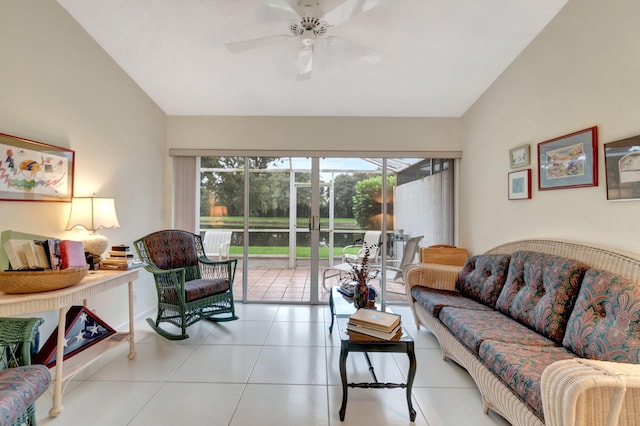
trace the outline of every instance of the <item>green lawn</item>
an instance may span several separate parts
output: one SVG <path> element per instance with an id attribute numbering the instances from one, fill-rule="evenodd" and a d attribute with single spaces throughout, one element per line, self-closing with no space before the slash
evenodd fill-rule
<path id="1" fill-rule="evenodd" d="M 249 248 L 249 255 L 277 255 L 288 256 L 289 252 L 288 247 L 273 247 L 251 246 Z M 310 247 L 296 247 L 296 258 L 310 258 Z M 230 254 L 237 256 L 242 255 L 243 251 L 243 247 L 237 246 L 230 246 Z M 320 258 L 326 259 L 329 255 L 329 247 L 320 247 L 319 252 Z M 342 249 L 338 247 L 334 249 L 334 255 L 342 255 Z"/>
<path id="2" fill-rule="evenodd" d="M 213 217 L 202 216 L 200 220 L 201 225 L 206 226 L 223 229 L 243 229 L 243 217 L 239 216 Z M 289 219 L 286 217 L 276 217 L 274 218 L 249 218 L 250 227 L 253 229 L 281 229 L 287 231 L 289 227 Z M 285 246 L 249 246 L 249 255 L 274 255 L 289 256 L 289 248 Z M 358 226 L 354 218 L 334 218 L 334 229 L 344 231 L 361 231 Z M 301 246 L 296 248 L 296 258 L 310 258 L 310 248 Z M 235 256 L 242 255 L 243 251 L 243 246 L 230 246 L 230 254 Z M 320 258 L 328 259 L 329 251 L 329 247 L 320 247 Z M 308 225 L 308 218 L 299 218 L 297 221 L 297 226 L 303 228 Z M 321 219 L 321 228 L 328 229 L 328 217 Z M 334 247 L 334 255 L 341 255 L 342 247 Z"/>
<path id="3" fill-rule="evenodd" d="M 213 217 L 207 216 L 200 216 L 200 222 L 202 226 L 210 226 L 215 225 L 216 228 L 237 229 L 242 229 L 243 225 L 243 216 L 237 216 Z M 261 218 L 249 217 L 250 228 L 269 228 L 288 229 L 289 225 L 289 217 L 283 217 Z M 334 228 L 340 230 L 359 230 L 358 224 L 354 218 L 334 218 Z M 308 218 L 298 218 L 296 221 L 296 227 L 303 227 L 308 226 Z M 329 223 L 328 218 L 321 218 L 321 228 L 327 228 Z"/>

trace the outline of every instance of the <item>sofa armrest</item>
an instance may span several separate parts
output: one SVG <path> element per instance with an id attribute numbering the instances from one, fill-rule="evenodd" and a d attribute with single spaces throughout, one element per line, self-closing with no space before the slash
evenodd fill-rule
<path id="1" fill-rule="evenodd" d="M 412 286 L 422 286 L 435 289 L 455 291 L 457 278 L 463 266 L 458 266 L 424 263 L 407 265 L 404 269 L 404 275 L 407 288 L 407 293 L 409 296 Z"/>
<path id="2" fill-rule="evenodd" d="M 634 424 L 640 417 L 640 365 L 585 359 L 572 359 L 555 362 L 544 370 L 541 381 L 541 392 L 545 422 L 547 426 L 626 425 Z"/>

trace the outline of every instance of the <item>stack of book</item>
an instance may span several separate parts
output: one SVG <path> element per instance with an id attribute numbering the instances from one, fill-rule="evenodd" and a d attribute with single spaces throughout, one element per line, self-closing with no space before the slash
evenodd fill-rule
<path id="1" fill-rule="evenodd" d="M 36 240 L 25 240 L 11 239 L 5 242 L 3 246 L 6 253 L 12 270 L 38 271 L 51 270 L 55 271 L 63 269 L 74 268 L 85 268 L 87 264 L 82 241 L 62 240 L 51 238 L 42 241 Z"/>
<path id="2" fill-rule="evenodd" d="M 350 316 L 347 326 L 347 331 L 350 339 L 357 340 L 370 340 L 374 338 L 389 341 L 399 340 L 402 336 L 401 319 L 400 315 L 369 309 L 358 309 L 355 313 Z"/>
<path id="3" fill-rule="evenodd" d="M 136 259 L 133 253 L 127 245 L 114 245 L 109 252 L 109 256 L 101 260 L 100 269 L 108 269 L 125 270 L 139 267 L 143 264 L 140 260 Z"/>

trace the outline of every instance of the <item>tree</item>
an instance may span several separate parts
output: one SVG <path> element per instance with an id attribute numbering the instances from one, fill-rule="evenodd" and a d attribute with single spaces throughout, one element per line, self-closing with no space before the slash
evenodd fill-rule
<path id="1" fill-rule="evenodd" d="M 353 199 L 353 213 L 359 226 L 363 229 L 380 229 L 381 225 L 382 197 L 382 176 L 376 176 L 357 182 L 355 192 Z M 393 214 L 393 204 L 392 200 L 393 190 L 396 184 L 396 176 L 387 176 L 387 214 Z"/>
<path id="2" fill-rule="evenodd" d="M 338 218 L 350 218 L 354 217 L 353 209 L 354 197 L 356 193 L 356 185 L 359 180 L 367 179 L 368 175 L 366 174 L 354 174 L 344 173 L 335 176 L 334 185 L 334 215 Z"/>
<path id="3" fill-rule="evenodd" d="M 209 208 L 211 204 L 226 206 L 229 216 L 242 216 L 243 212 L 244 177 L 245 157 L 201 157 L 201 169 L 217 169 L 212 171 L 205 171 L 201 172 L 200 211 L 201 216 L 210 216 Z M 281 187 L 277 182 L 281 180 L 279 172 L 266 177 L 260 177 L 252 183 L 250 196 L 252 212 L 258 214 L 268 211 L 274 202 L 272 188 Z M 275 161 L 281 160 L 279 158 L 265 157 L 249 157 L 249 168 L 253 170 L 258 169 L 266 169 Z M 281 201 L 277 201 L 276 205 L 281 205 Z"/>

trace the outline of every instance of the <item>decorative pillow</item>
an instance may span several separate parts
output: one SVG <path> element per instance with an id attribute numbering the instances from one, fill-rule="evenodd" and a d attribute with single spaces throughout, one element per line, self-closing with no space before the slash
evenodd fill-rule
<path id="1" fill-rule="evenodd" d="M 198 257 L 197 250 L 193 234 L 178 230 L 165 230 L 148 235 L 145 240 L 149 256 L 157 267 L 161 269 L 171 269 L 190 266 L 194 266 L 198 264 Z"/>
<path id="2" fill-rule="evenodd" d="M 555 341 L 561 343 L 565 333 L 567 321 L 574 305 L 580 285 L 585 273 L 589 268 L 586 264 L 572 259 L 530 251 L 519 251 L 512 254 L 506 282 L 497 302 L 496 306 L 500 311 L 527 326 Z"/>
<path id="3" fill-rule="evenodd" d="M 455 287 L 463 294 L 470 298 L 495 309 L 496 302 L 504 285 L 510 259 L 510 255 L 500 254 L 486 254 L 469 257 L 460 273 Z"/>
<path id="4" fill-rule="evenodd" d="M 563 344 L 580 356 L 593 359 L 640 364 L 640 284 L 631 281 L 606 271 L 592 269 L 587 272 L 582 285 L 573 311 L 567 324 L 567 329 Z"/>

